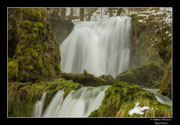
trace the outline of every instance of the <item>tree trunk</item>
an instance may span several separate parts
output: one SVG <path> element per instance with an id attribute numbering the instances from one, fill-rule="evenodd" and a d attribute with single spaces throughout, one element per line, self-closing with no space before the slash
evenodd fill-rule
<path id="1" fill-rule="evenodd" d="M 64 17 L 62 18 L 66 17 L 66 8 L 62 8 L 61 11 L 61 17 Z"/>
<path id="2" fill-rule="evenodd" d="M 114 9 L 110 8 L 109 9 L 109 17 L 112 17 L 113 15 L 113 11 L 112 10 Z"/>
<path id="3" fill-rule="evenodd" d="M 123 10 L 123 8 L 119 8 L 117 13 L 116 16 L 120 16 L 120 15 Z"/>
<path id="4" fill-rule="evenodd" d="M 80 21 L 84 21 L 84 8 L 80 8 Z"/>

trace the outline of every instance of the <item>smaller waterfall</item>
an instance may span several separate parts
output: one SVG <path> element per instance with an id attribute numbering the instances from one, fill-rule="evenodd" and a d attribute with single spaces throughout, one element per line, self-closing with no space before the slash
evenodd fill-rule
<path id="1" fill-rule="evenodd" d="M 42 93 L 44 94 L 42 95 L 41 100 L 37 101 L 35 104 L 34 113 L 34 117 L 41 117 L 44 103 L 45 101 L 46 93 Z"/>
<path id="2" fill-rule="evenodd" d="M 71 91 L 63 101 L 64 92 L 63 90 L 59 90 L 55 95 L 48 106 L 45 110 L 43 114 L 42 113 L 43 104 L 45 96 L 43 93 L 41 100 L 36 102 L 35 108 L 35 112 L 34 116 L 37 117 L 88 117 L 92 111 L 98 109 L 102 102 L 106 89 L 110 86 L 101 86 L 97 87 L 81 87 L 80 89 Z"/>
<path id="3" fill-rule="evenodd" d="M 46 110 L 44 114 L 43 113 L 43 117 L 53 116 L 51 117 L 55 116 L 56 116 L 56 115 L 58 111 L 61 107 L 62 101 L 63 103 L 63 99 L 64 91 L 63 90 L 59 90 L 55 96 L 53 98 Z"/>
<path id="4" fill-rule="evenodd" d="M 172 100 L 166 96 L 162 96 L 164 95 L 158 93 L 159 89 L 151 89 L 143 88 L 143 89 L 148 91 L 154 94 L 157 100 L 158 101 L 164 104 L 171 105 L 172 105 Z"/>

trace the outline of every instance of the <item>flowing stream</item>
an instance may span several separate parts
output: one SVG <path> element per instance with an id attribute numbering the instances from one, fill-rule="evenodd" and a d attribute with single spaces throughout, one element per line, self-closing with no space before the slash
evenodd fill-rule
<path id="1" fill-rule="evenodd" d="M 131 34 L 131 18 L 129 17 L 113 17 L 105 19 L 101 19 L 97 21 L 93 21 L 81 22 L 77 23 L 74 28 L 70 35 L 64 40 L 60 46 L 61 56 L 61 64 L 62 72 L 71 73 L 82 73 L 84 69 L 86 69 L 88 73 L 95 74 L 93 75 L 99 76 L 103 74 L 115 76 L 120 73 L 128 69 L 129 65 L 130 54 Z"/>

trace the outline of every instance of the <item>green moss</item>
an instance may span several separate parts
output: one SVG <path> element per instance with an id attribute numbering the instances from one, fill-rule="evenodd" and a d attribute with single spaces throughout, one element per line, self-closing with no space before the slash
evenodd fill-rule
<path id="1" fill-rule="evenodd" d="M 42 31 L 44 28 L 44 24 L 43 23 L 39 23 L 38 26 Z"/>
<path id="2" fill-rule="evenodd" d="M 61 72 L 61 68 L 60 65 L 57 65 L 57 70 Z"/>
<path id="3" fill-rule="evenodd" d="M 7 46 L 15 50 L 9 50 L 8 48 L 8 52 L 10 52 L 9 56 L 15 57 L 14 59 L 16 60 L 19 66 L 19 76 L 17 80 L 20 81 L 24 82 L 31 81 L 33 82 L 37 80 L 46 80 L 54 77 L 58 75 L 59 75 L 60 67 L 57 66 L 60 65 L 60 56 L 59 47 L 56 40 L 55 42 L 54 40 L 54 36 L 52 32 L 52 29 L 48 21 L 48 17 L 46 9 L 40 8 L 42 9 L 34 8 L 10 8 L 8 12 L 8 22 L 9 26 L 8 33 L 8 42 L 12 44 Z M 38 59 L 38 56 L 42 58 L 43 59 Z M 21 17 L 22 18 L 17 18 L 17 17 Z M 14 44 L 16 43 L 17 45 Z M 28 66 L 31 65 L 33 66 Z"/>
<path id="4" fill-rule="evenodd" d="M 26 69 L 31 70 L 33 70 L 33 66 L 32 65 L 28 65 L 27 67 L 26 65 Z"/>
<path id="5" fill-rule="evenodd" d="M 18 78 L 18 65 L 17 61 L 10 61 L 8 64 L 8 80 L 11 80 L 9 81 L 13 80 L 17 80 Z"/>
<path id="6" fill-rule="evenodd" d="M 42 62 L 43 64 L 42 60 L 41 56 L 38 60 L 38 65 L 41 69 L 43 65 Z"/>
<path id="7" fill-rule="evenodd" d="M 33 28 L 33 32 L 38 33 L 38 29 L 39 28 L 35 27 Z"/>
<path id="8" fill-rule="evenodd" d="M 90 117 L 98 117 L 98 110 L 96 110 L 92 112 L 91 113 L 89 116 Z"/>
<path id="9" fill-rule="evenodd" d="M 21 27 L 29 30 L 32 28 L 32 22 L 30 20 L 27 20 L 23 21 L 20 25 Z"/>

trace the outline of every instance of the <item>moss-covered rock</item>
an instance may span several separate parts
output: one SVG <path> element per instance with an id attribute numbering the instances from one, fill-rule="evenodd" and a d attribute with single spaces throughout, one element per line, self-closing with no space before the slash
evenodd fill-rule
<path id="1" fill-rule="evenodd" d="M 11 79 L 9 80 L 13 79 L 11 80 L 17 80 L 18 78 L 18 65 L 17 61 L 9 61 L 8 66 L 8 71 L 9 77 L 8 75 L 8 80 Z"/>
<path id="2" fill-rule="evenodd" d="M 18 66 L 18 70 L 16 79 L 15 79 L 10 76 L 14 76 L 12 72 L 8 72 L 8 80 L 10 81 L 14 81 L 14 80 L 23 82 L 32 81 L 30 82 L 38 81 L 47 80 L 56 76 L 61 73 L 60 72 L 61 68 L 60 67 L 60 52 L 58 43 L 53 34 L 52 27 L 51 29 L 50 22 L 47 20 L 49 19 L 46 8 L 8 8 L 8 57 L 12 58 L 17 62 Z M 11 68 L 9 64 L 7 69 Z"/>
<path id="3" fill-rule="evenodd" d="M 162 76 L 164 72 L 162 68 L 160 66 L 153 62 L 151 62 L 147 64 L 142 66 L 138 66 L 128 70 L 118 75 L 117 75 L 116 79 L 119 81 L 129 82 L 130 83 L 137 84 L 143 87 L 159 87 L 160 83 L 157 81 L 161 80 Z"/>
<path id="4" fill-rule="evenodd" d="M 100 107 L 96 110 L 92 112 L 89 116 L 90 117 L 171 117 L 172 115 L 172 107 L 167 105 L 165 105 L 157 101 L 154 95 L 151 93 L 142 89 L 140 86 L 124 82 L 118 82 L 114 84 L 106 90 L 104 98 Z M 138 114 L 129 115 L 129 111 L 135 107 L 136 103 L 140 103 L 140 107 L 147 106 L 150 108 L 146 110 L 145 110 L 143 115 L 136 115 Z"/>
<path id="5" fill-rule="evenodd" d="M 118 81 L 114 79 L 113 76 L 109 75 L 103 75 L 99 77 L 96 77 L 91 74 L 87 73 L 86 70 L 85 70 L 83 74 L 79 74 L 67 73 L 63 73 L 62 72 L 61 77 L 66 79 L 67 80 L 72 80 L 72 81 L 80 83 L 84 85 L 85 86 L 94 86 L 107 85 L 111 85 L 116 82 Z"/>
<path id="6" fill-rule="evenodd" d="M 35 104 L 38 99 L 39 101 L 41 97 L 44 92 L 46 92 L 46 96 L 44 108 L 45 109 L 50 102 L 51 100 L 58 90 L 64 90 L 64 98 L 68 95 L 69 91 L 70 93 L 71 91 L 79 88 L 83 86 L 81 84 L 72 82 L 71 80 L 67 81 L 63 79 L 60 80 L 57 80 L 44 82 L 36 83 L 26 82 L 28 83 L 14 82 L 9 82 L 8 85 L 8 117 L 32 117 L 33 115 L 33 109 Z"/>
<path id="7" fill-rule="evenodd" d="M 171 59 L 168 64 L 165 70 L 165 72 L 163 78 L 161 82 L 161 84 L 160 89 L 161 87 L 160 92 L 161 94 L 166 95 L 171 98 L 172 98 L 172 70 L 171 72 L 172 68 L 172 59 Z"/>

